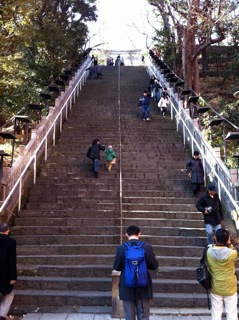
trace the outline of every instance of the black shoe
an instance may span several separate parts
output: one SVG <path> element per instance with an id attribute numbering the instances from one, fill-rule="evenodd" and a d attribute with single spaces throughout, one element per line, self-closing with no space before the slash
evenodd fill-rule
<path id="1" fill-rule="evenodd" d="M 1 316 L 0 315 L 0 320 L 6 320 L 6 318 L 5 318 Z"/>
<path id="2" fill-rule="evenodd" d="M 95 172 L 95 178 L 98 178 L 98 172 Z"/>

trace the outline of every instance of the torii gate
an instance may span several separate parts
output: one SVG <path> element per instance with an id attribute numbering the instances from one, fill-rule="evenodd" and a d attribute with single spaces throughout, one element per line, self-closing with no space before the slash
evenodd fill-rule
<path id="1" fill-rule="evenodd" d="M 125 60 L 123 61 L 129 61 L 129 64 L 133 66 L 134 65 L 140 65 L 141 63 L 142 50 L 141 49 L 123 50 L 103 49 L 99 49 L 101 48 L 97 49 L 93 49 L 92 52 L 95 56 L 95 54 L 105 61 L 105 65 L 107 65 L 107 59 L 111 57 L 115 57 L 119 56 Z"/>

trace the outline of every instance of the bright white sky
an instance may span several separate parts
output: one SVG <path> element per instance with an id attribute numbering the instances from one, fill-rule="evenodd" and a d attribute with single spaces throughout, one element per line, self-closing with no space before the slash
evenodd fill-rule
<path id="1" fill-rule="evenodd" d="M 96 5 L 98 10 L 98 21 L 95 23 L 90 23 L 88 24 L 91 36 L 97 33 L 98 34 L 91 38 L 89 46 L 92 47 L 97 44 L 105 42 L 104 48 L 107 49 L 117 50 L 132 49 L 139 49 L 146 50 L 146 36 L 141 34 L 140 32 L 147 32 L 148 35 L 153 35 L 154 31 L 147 21 L 147 13 L 152 11 L 152 7 L 148 4 L 147 0 L 98 0 Z M 147 43 L 150 46 L 152 42 L 150 36 Z M 134 26 L 135 24 L 139 30 L 138 32 Z"/>

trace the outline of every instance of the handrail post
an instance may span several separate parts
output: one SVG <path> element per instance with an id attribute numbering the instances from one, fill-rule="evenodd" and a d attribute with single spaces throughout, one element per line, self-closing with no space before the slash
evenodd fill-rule
<path id="1" fill-rule="evenodd" d="M 112 312 L 111 317 L 114 318 L 124 318 L 124 314 L 123 305 L 122 301 L 119 298 L 119 287 L 118 289 L 119 280 L 121 273 L 120 271 L 113 270 L 112 273 Z"/>

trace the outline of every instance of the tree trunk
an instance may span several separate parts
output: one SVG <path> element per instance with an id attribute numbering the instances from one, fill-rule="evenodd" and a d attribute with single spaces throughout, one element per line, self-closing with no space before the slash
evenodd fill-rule
<path id="1" fill-rule="evenodd" d="M 195 26 L 194 28 L 195 22 L 197 9 L 198 5 L 197 0 L 189 0 L 189 6 L 188 15 L 187 26 L 184 30 L 183 57 L 183 72 L 185 83 L 185 87 L 193 90 L 198 93 L 200 89 L 199 82 L 199 73 L 197 57 L 193 58 L 196 51 L 195 34 Z"/>

